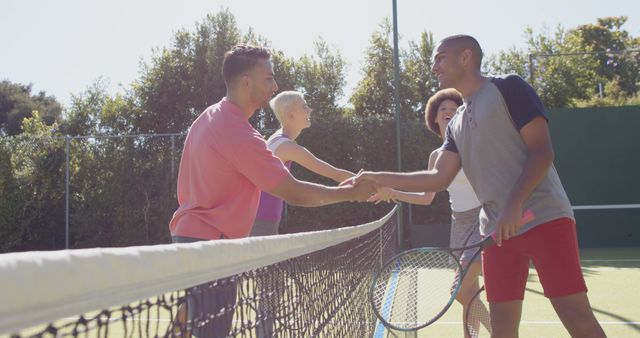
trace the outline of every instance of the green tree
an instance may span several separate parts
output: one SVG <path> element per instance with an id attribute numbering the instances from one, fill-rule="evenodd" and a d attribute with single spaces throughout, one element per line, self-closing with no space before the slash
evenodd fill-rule
<path id="1" fill-rule="evenodd" d="M 321 39 L 315 42 L 316 53 L 315 57 L 305 55 L 298 60 L 295 65 L 296 79 L 297 86 L 305 93 L 308 102 L 320 115 L 316 118 L 330 119 L 340 112 L 339 105 L 339 101 L 343 95 L 343 89 L 346 84 L 345 75 L 346 62 L 338 51 L 332 51 L 324 40 Z"/>
<path id="2" fill-rule="evenodd" d="M 393 106 L 394 102 L 393 67 L 393 49 L 390 43 L 390 38 L 392 30 L 389 20 L 385 19 L 379 26 L 380 30 L 373 33 L 370 40 L 370 44 L 365 53 L 365 63 L 362 71 L 363 77 L 357 85 L 350 99 L 354 107 L 354 112 L 358 117 L 375 116 L 389 118 L 394 117 L 394 111 Z"/>
<path id="3" fill-rule="evenodd" d="M 3 240 L 0 244 L 0 251 L 16 251 L 54 249 L 64 248 L 64 178 L 62 169 L 65 162 L 64 141 L 51 137 L 57 128 L 57 123 L 48 126 L 38 111 L 33 111 L 32 116 L 24 118 L 21 128 L 25 131 L 18 135 L 0 139 L 0 155 L 2 164 L 0 174 L 0 211 L 0 233 Z"/>
<path id="4" fill-rule="evenodd" d="M 0 140 L 0 236 L 3 240 L 0 243 L 0 252 L 12 251 L 22 243 L 22 236 L 21 231 L 24 229 L 19 226 L 24 218 L 24 202 L 26 195 L 21 185 L 23 182 L 14 168 L 12 155 L 15 151 L 16 147 L 16 143 L 13 138 L 3 137 Z"/>
<path id="5" fill-rule="evenodd" d="M 379 25 L 380 29 L 372 34 L 370 45 L 365 53 L 365 62 L 362 72 L 363 76 L 357 85 L 350 99 L 354 107 L 353 112 L 358 117 L 375 116 L 381 118 L 393 118 L 395 114 L 395 104 L 394 93 L 396 88 L 394 76 L 393 48 L 391 42 L 392 26 L 387 18 Z M 423 32 L 418 42 L 410 42 L 409 51 L 399 50 L 400 68 L 400 110 L 403 121 L 423 119 L 424 104 L 437 88 L 436 80 L 430 72 L 431 64 L 430 58 L 434 48 L 432 33 Z"/>
<path id="6" fill-rule="evenodd" d="M 104 78 L 98 78 L 95 82 L 88 86 L 84 92 L 77 94 L 72 94 L 71 99 L 71 103 L 65 112 L 65 118 L 61 126 L 61 133 L 73 136 L 79 136 L 98 134 L 102 132 L 101 123 L 102 108 L 109 97 L 106 91 L 108 84 Z"/>
<path id="7" fill-rule="evenodd" d="M 633 38 L 630 33 L 622 28 L 629 18 L 625 16 L 620 17 L 614 17 L 598 18 L 596 24 L 589 24 L 581 25 L 574 29 L 569 31 L 569 34 L 575 36 L 578 44 L 582 50 L 603 51 L 608 53 L 601 53 L 593 56 L 597 61 L 597 65 L 595 71 L 599 79 L 608 82 L 615 81 L 617 85 L 611 83 L 628 96 L 633 96 L 638 90 L 638 86 L 640 82 L 640 55 L 637 50 L 640 46 L 640 38 Z M 637 52 L 620 52 L 618 51 L 635 50 Z"/>
<path id="8" fill-rule="evenodd" d="M 0 83 L 0 135 L 16 135 L 22 132 L 21 128 L 23 119 L 28 118 L 32 116 L 32 112 L 36 110 L 40 112 L 42 120 L 49 126 L 60 119 L 62 108 L 59 102 L 52 96 L 48 96 L 46 92 L 42 91 L 35 95 L 31 94 L 33 86 L 14 83 L 5 80 Z"/>
<path id="9" fill-rule="evenodd" d="M 585 98 L 593 94 L 592 81 L 594 75 L 593 66 L 593 57 L 571 57 L 555 56 L 559 54 L 569 54 L 583 52 L 576 44 L 572 36 L 568 35 L 565 29 L 558 27 L 554 36 L 541 35 L 535 36 L 532 30 L 527 30 L 529 49 L 529 54 L 533 54 L 533 74 L 532 81 L 547 108 L 553 108 L 571 106 L 574 98 Z"/>
<path id="10" fill-rule="evenodd" d="M 636 52 L 617 52 L 623 50 L 635 50 L 640 45 L 639 41 L 622 28 L 626 21 L 626 17 L 599 18 L 596 24 L 581 25 L 568 31 L 559 25 L 552 35 L 547 32 L 535 33 L 530 27 L 525 30 L 527 46 L 524 52 L 514 48 L 489 58 L 488 67 L 491 73 L 517 73 L 531 82 L 548 108 L 597 105 L 607 102 L 611 104 L 632 104 L 638 92 L 640 55 Z M 605 89 L 603 95 L 611 98 L 601 98 L 601 88 Z"/>
<path id="11" fill-rule="evenodd" d="M 394 115 L 393 104 L 393 49 L 389 41 L 391 34 L 391 25 L 387 18 L 380 26 L 380 30 L 373 33 L 371 37 L 370 44 L 365 53 L 365 65 L 362 71 L 363 77 L 356 87 L 350 100 L 353 105 L 356 116 L 376 116 L 381 117 L 390 118 Z"/>
<path id="12" fill-rule="evenodd" d="M 423 121 L 424 111 L 428 100 L 439 88 L 437 79 L 431 71 L 432 63 L 432 57 L 435 45 L 432 33 L 424 31 L 417 42 L 409 41 L 409 50 L 404 60 L 405 65 L 404 70 L 408 84 L 409 105 L 411 106 L 411 110 L 416 113 L 415 119 Z"/>
<path id="13" fill-rule="evenodd" d="M 275 76 L 280 91 L 293 90 L 300 91 L 305 94 L 305 98 L 310 106 L 314 109 L 313 120 L 318 121 L 334 120 L 344 113 L 339 106 L 339 101 L 343 94 L 343 89 L 345 85 L 345 72 L 346 62 L 339 52 L 332 50 L 324 40 L 320 39 L 314 42 L 315 48 L 315 55 L 304 55 L 297 59 L 285 56 L 281 50 L 272 50 Z M 278 128 L 279 124 L 270 108 L 264 108 L 257 113 L 249 120 L 253 125 L 267 134 Z"/>
<path id="14" fill-rule="evenodd" d="M 141 131 L 131 123 L 141 110 L 131 94 L 110 96 L 103 81 L 97 81 L 84 92 L 74 96 L 61 130 L 64 134 L 86 136 L 70 139 L 70 244 L 72 248 L 103 246 L 128 246 L 168 242 L 167 226 L 169 217 L 175 208 L 175 171 L 182 137 L 168 136 L 138 136 L 130 134 Z M 119 135 L 111 138 L 112 133 Z"/>
<path id="15" fill-rule="evenodd" d="M 512 47 L 505 51 L 500 51 L 494 55 L 490 55 L 485 58 L 485 68 L 488 69 L 488 73 L 495 74 L 517 74 L 527 80 L 530 80 L 529 62 L 526 53 L 514 47 Z"/>
<path id="16" fill-rule="evenodd" d="M 181 132 L 186 130 L 196 116 L 208 106 L 218 101 L 225 95 L 226 91 L 221 71 L 224 53 L 238 43 L 246 41 L 237 26 L 234 16 L 226 9 L 218 13 L 207 15 L 203 22 L 197 24 L 194 32 L 183 30 L 176 33 L 171 47 L 157 50 L 150 61 L 143 64 L 140 79 L 133 83 L 133 94 L 140 109 L 134 117 L 133 123 L 137 132 L 153 133 Z M 248 34 L 247 39 L 253 36 Z"/>

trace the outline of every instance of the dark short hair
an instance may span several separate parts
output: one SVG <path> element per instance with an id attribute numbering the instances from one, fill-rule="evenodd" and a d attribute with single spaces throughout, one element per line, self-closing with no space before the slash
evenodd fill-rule
<path id="1" fill-rule="evenodd" d="M 222 73 L 225 83 L 228 83 L 240 75 L 246 72 L 255 66 L 259 61 L 270 59 L 271 55 L 270 51 L 266 48 L 248 45 L 237 45 L 225 53 L 223 62 Z"/>
<path id="2" fill-rule="evenodd" d="M 456 90 L 452 88 L 448 88 L 439 91 L 429 98 L 426 106 L 425 113 L 425 118 L 427 126 L 432 132 L 441 137 L 439 127 L 436 121 L 439 106 L 446 100 L 451 100 L 455 102 L 459 106 L 463 104 L 462 95 Z"/>
<path id="3" fill-rule="evenodd" d="M 473 37 L 469 35 L 465 35 L 459 34 L 461 35 L 453 35 L 445 38 L 440 41 L 440 45 L 447 42 L 454 42 L 459 43 L 465 48 L 469 48 L 474 56 L 476 62 L 476 66 L 480 69 L 482 64 L 483 54 L 482 48 L 477 40 Z M 462 50 L 458 51 L 461 52 Z"/>

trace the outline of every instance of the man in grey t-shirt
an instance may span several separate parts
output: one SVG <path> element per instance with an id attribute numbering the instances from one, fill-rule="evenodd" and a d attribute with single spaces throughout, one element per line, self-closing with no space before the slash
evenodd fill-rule
<path id="1" fill-rule="evenodd" d="M 553 164 L 554 155 L 543 105 L 532 87 L 516 75 L 489 78 L 481 75 L 482 50 L 475 38 L 465 35 L 458 35 L 443 39 L 434 51 L 432 71 L 436 74 L 441 88 L 455 88 L 464 96 L 464 104 L 449 124 L 443 151 L 432 170 L 409 173 L 364 172 L 353 178 L 353 182 L 372 180 L 384 186 L 407 191 L 443 191 L 462 167 L 482 205 L 480 220 L 482 234 L 494 236 L 497 246 L 488 247 L 483 253 L 483 267 L 486 291 L 490 306 L 493 337 L 517 337 L 530 261 L 535 265 L 545 293 L 568 331 L 573 337 L 605 337 L 604 332 L 595 318 L 586 294 L 586 287 L 580 266 L 574 217 L 569 201 Z M 521 220 L 525 211 L 534 215 L 534 219 L 521 225 Z"/>

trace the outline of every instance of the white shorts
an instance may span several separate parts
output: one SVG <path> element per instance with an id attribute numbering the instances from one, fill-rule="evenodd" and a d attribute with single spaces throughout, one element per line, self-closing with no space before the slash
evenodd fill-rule
<path id="1" fill-rule="evenodd" d="M 452 212 L 452 221 L 450 241 L 450 247 L 455 248 L 462 247 L 480 242 L 482 238 L 479 227 L 479 214 L 482 207 L 480 206 L 476 208 L 461 212 Z M 459 258 L 461 262 L 469 262 L 478 250 L 478 248 L 465 250 Z M 477 255 L 476 260 L 480 260 L 480 255 Z"/>

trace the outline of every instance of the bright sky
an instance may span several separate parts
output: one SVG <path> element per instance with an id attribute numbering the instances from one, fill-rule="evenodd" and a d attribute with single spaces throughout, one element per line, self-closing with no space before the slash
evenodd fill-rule
<path id="1" fill-rule="evenodd" d="M 226 6 L 233 13 L 241 30 L 245 31 L 250 27 L 273 42 L 272 46 L 283 51 L 286 55 L 296 57 L 314 52 L 313 41 L 321 37 L 340 51 L 349 63 L 347 96 L 360 77 L 360 68 L 370 37 L 384 17 L 392 17 L 392 0 L 274 0 L 268 1 L 247 0 L 0 0 L 0 80 L 33 84 L 34 92 L 43 90 L 68 105 L 72 93 L 80 93 L 99 76 L 109 79 L 111 94 L 121 91 L 137 78 L 141 60 L 149 60 L 154 47 L 168 46 L 175 31 L 182 28 L 191 29 L 209 13 L 215 13 Z M 452 34 L 465 33 L 475 36 L 489 55 L 513 46 L 524 47 L 523 31 L 528 25 L 539 33 L 546 29 L 553 31 L 558 24 L 566 28 L 594 22 L 599 17 L 627 15 L 629 19 L 625 27 L 633 36 L 640 36 L 640 0 L 451 0 L 447 1 L 413 0 L 398 0 L 398 17 L 401 46 L 406 46 L 407 41 L 417 39 L 422 31 L 432 31 L 436 40 Z"/>

